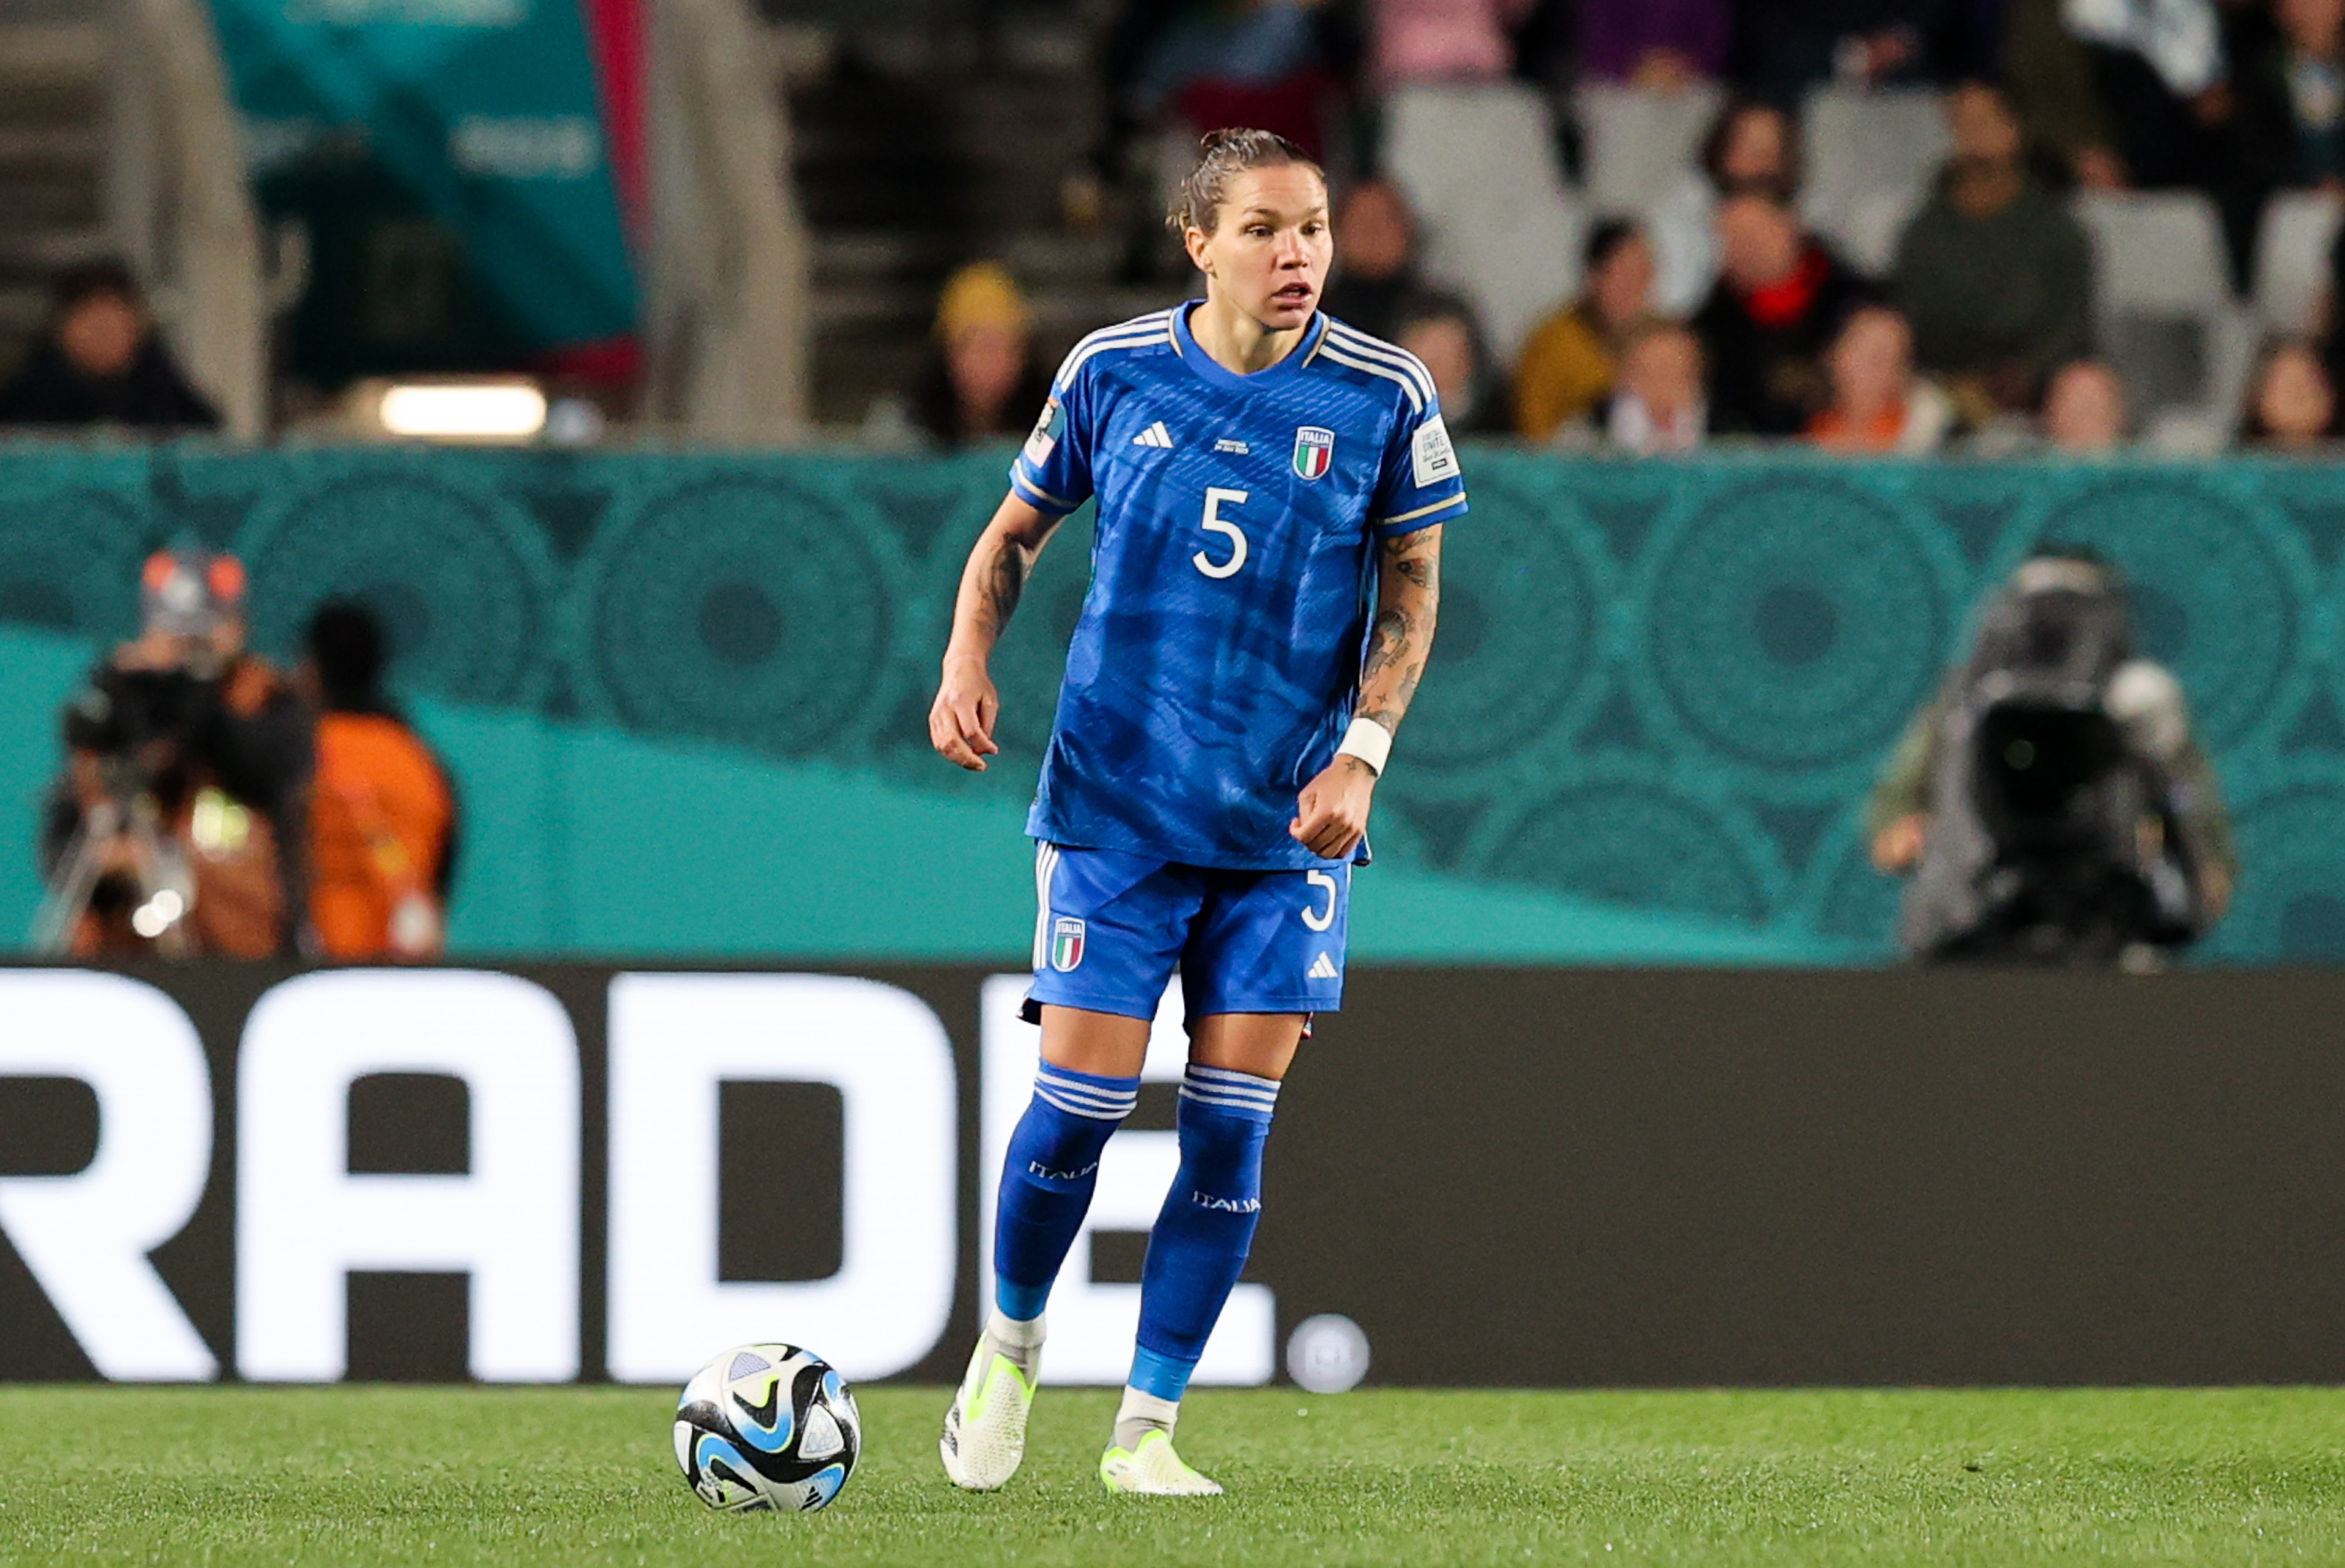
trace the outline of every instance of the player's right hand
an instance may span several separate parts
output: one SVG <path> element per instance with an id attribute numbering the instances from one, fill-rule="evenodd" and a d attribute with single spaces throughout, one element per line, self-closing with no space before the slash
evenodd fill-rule
<path id="1" fill-rule="evenodd" d="M 991 736 L 999 715 L 999 695 L 982 660 L 962 656 L 946 661 L 942 680 L 929 719 L 932 745 L 944 757 L 969 771 L 982 773 L 988 769 L 983 758 L 1000 752 Z"/>

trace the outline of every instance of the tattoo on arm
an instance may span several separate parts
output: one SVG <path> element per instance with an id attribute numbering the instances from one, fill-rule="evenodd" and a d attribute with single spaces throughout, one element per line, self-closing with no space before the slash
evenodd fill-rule
<path id="1" fill-rule="evenodd" d="M 1426 667 L 1436 624 L 1439 591 L 1439 528 L 1434 528 L 1386 541 L 1381 548 L 1383 573 L 1379 606 L 1362 676 L 1358 714 L 1394 731 L 1408 710 Z"/>
<path id="2" fill-rule="evenodd" d="M 948 655 L 956 648 L 981 658 L 987 656 L 1013 615 L 1037 560 L 1061 521 L 1019 506 L 1014 498 L 1005 505 L 969 555 L 956 597 L 953 634 Z"/>
<path id="3" fill-rule="evenodd" d="M 1000 540 L 991 560 L 983 566 L 976 619 L 990 643 L 1007 626 L 1020 598 L 1031 568 L 1032 559 L 1029 552 L 1012 541 Z"/>

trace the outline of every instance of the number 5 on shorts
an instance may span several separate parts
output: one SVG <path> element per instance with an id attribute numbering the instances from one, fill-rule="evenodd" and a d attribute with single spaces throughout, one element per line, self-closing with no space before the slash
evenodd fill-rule
<path id="1" fill-rule="evenodd" d="M 1329 930 L 1335 920 L 1339 896 L 1338 884 L 1333 875 L 1324 871 L 1313 870 L 1306 873 L 1306 882 L 1315 889 L 1324 890 L 1326 898 L 1324 910 L 1315 910 L 1308 905 L 1302 912 L 1301 918 L 1307 928 L 1319 934 Z"/>

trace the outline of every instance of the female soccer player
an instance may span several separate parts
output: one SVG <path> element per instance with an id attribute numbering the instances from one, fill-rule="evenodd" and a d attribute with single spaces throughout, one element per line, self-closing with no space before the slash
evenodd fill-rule
<path id="1" fill-rule="evenodd" d="M 1333 250 L 1324 174 L 1287 140 L 1253 129 L 1206 137 L 1171 220 L 1206 281 L 1205 298 L 1091 334 L 1069 356 L 963 576 L 929 730 L 937 750 L 966 769 L 984 771 L 1000 706 L 987 662 L 1041 551 L 1062 518 L 1093 495 L 1099 503 L 1092 571 L 1027 831 L 1039 841 L 1036 972 L 1026 1011 L 1042 1028 L 1037 1087 L 1009 1147 L 996 1212 L 996 1298 L 939 1444 L 948 1476 L 972 1491 L 1001 1487 L 1018 1469 L 1040 1364 L 1047 1295 L 1090 1204 L 1101 1148 L 1135 1104 L 1152 1017 L 1177 966 L 1192 1046 L 1176 1120 L 1182 1165 L 1148 1243 L 1136 1357 L 1101 1474 L 1111 1492 L 1208 1495 L 1223 1489 L 1180 1461 L 1171 1442 L 1181 1396 L 1248 1253 L 1257 1220 L 1262 1154 L 1279 1089 L 1312 1016 L 1340 1006 L 1351 864 L 1363 851 L 1373 792 L 1426 663 L 1435 629 L 1441 526 L 1467 510 L 1458 468 L 1426 370 L 1412 357 L 1317 311 Z"/>

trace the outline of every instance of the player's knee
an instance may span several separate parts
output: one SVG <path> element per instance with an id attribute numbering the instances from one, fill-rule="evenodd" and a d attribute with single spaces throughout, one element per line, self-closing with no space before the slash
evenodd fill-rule
<path id="1" fill-rule="evenodd" d="M 1259 1211 L 1261 1159 L 1274 1111 L 1280 1084 L 1275 1080 L 1227 1069 L 1192 1064 L 1184 1077 L 1177 1121 L 1178 1138 L 1193 1203 L 1250 1217 Z"/>
<path id="2" fill-rule="evenodd" d="M 1137 1105 L 1139 1079 L 1083 1073 L 1045 1063 L 1038 1070 L 1033 1099 L 1014 1135 L 1004 1177 L 1049 1189 L 1087 1187 L 1095 1178 L 1099 1158 L 1109 1138 Z"/>

